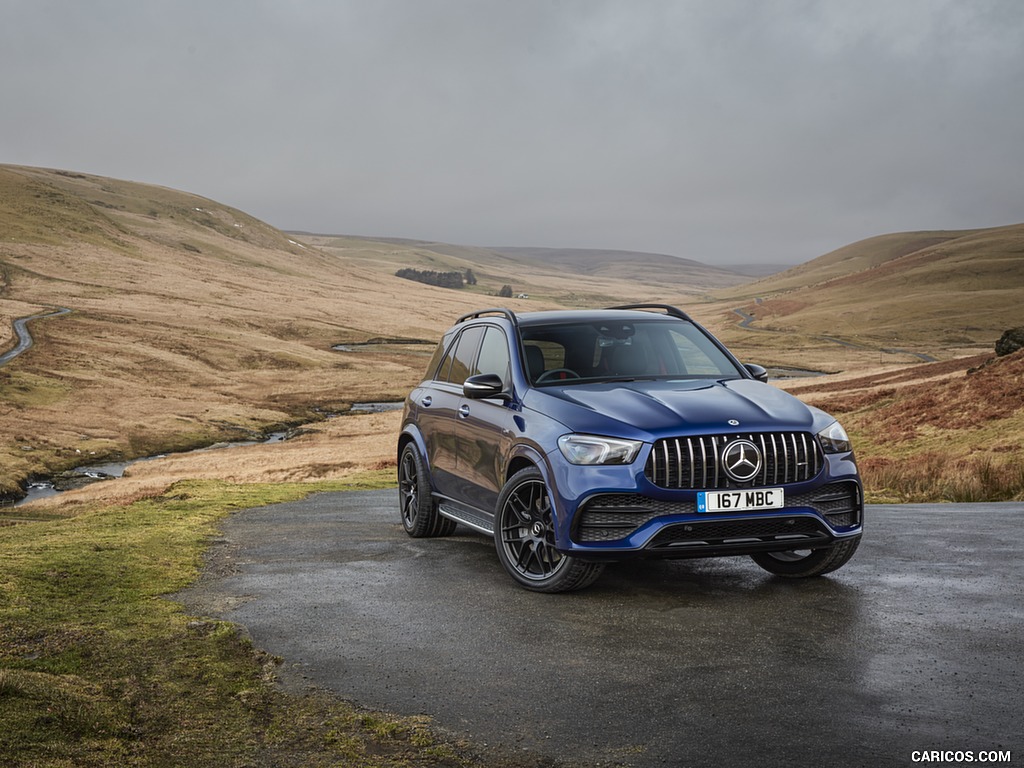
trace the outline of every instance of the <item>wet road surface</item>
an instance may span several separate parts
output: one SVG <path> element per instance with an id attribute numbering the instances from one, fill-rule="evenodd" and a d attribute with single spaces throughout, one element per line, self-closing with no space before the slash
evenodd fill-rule
<path id="1" fill-rule="evenodd" d="M 851 563 L 827 578 L 798 582 L 775 579 L 746 558 L 640 562 L 610 566 L 594 587 L 573 595 L 540 595 L 521 590 L 502 572 L 490 541 L 466 531 L 447 539 L 409 540 L 397 520 L 397 490 L 318 495 L 300 502 L 242 511 L 225 522 L 205 578 L 181 598 L 192 612 L 244 624 L 257 646 L 283 658 L 281 677 L 286 686 L 316 685 L 364 706 L 405 714 L 429 714 L 438 726 L 483 745 L 588 764 L 728 766 L 910 766 L 916 750 L 1010 751 L 1013 764 L 1024 762 L 1024 562 L 1020 533 L 1024 504 L 870 506 L 865 539 Z"/>

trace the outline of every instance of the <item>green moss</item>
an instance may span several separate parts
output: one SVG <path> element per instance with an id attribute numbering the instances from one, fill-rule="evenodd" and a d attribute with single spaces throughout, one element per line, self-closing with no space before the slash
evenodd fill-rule
<path id="1" fill-rule="evenodd" d="M 230 623 L 189 617 L 179 605 L 162 597 L 186 587 L 200 572 L 202 551 L 216 531 L 218 521 L 233 510 L 294 500 L 314 491 L 387 487 L 393 483 L 392 472 L 384 471 L 358 476 L 348 483 L 243 485 L 193 481 L 176 483 L 165 495 L 124 506 L 87 506 L 76 517 L 0 528 L 0 723 L 0 752 L 9 766 L 169 766 L 280 765 L 449 766 L 514 763 L 483 761 L 435 737 L 424 722 L 364 713 L 323 694 L 296 696 L 283 693 L 272 681 L 277 661 L 256 649 Z"/>
<path id="2" fill-rule="evenodd" d="M 63 400 L 71 392 L 71 387 L 66 383 L 53 378 L 23 371 L 15 371 L 0 373 L 0 403 L 22 408 L 31 408 L 51 406 Z"/>

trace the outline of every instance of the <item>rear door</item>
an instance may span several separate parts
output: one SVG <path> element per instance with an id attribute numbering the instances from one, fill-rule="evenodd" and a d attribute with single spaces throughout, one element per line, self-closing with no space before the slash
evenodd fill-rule
<path id="1" fill-rule="evenodd" d="M 424 388 L 421 395 L 419 423 L 424 439 L 431 468 L 434 490 L 447 497 L 459 499 L 466 495 L 460 488 L 466 483 L 460 478 L 457 468 L 457 454 L 455 428 L 456 415 L 462 398 L 462 384 L 469 375 L 476 358 L 484 328 L 478 326 L 465 328 L 451 346 L 429 387 Z"/>

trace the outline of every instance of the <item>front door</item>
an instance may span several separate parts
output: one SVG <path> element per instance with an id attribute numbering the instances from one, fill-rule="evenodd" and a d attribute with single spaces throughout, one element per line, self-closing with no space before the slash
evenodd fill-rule
<path id="1" fill-rule="evenodd" d="M 507 454 L 512 435 L 511 428 L 514 412 L 506 399 L 472 399 L 463 397 L 459 402 L 455 425 L 457 461 L 456 470 L 465 484 L 461 489 L 464 495 L 462 501 L 487 514 L 493 514 L 504 478 L 501 457 Z M 487 326 L 473 370 L 471 375 L 484 374 L 495 374 L 502 378 L 507 392 L 511 389 L 509 342 L 503 330 L 496 326 Z"/>

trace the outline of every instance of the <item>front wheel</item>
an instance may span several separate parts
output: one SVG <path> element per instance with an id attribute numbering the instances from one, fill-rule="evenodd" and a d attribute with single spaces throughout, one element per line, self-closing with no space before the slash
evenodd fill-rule
<path id="1" fill-rule="evenodd" d="M 860 540 L 859 536 L 853 539 L 841 540 L 828 547 L 811 550 L 791 550 L 780 552 L 769 552 L 752 554 L 751 558 L 762 568 L 775 575 L 792 578 L 806 578 L 825 574 L 840 568 L 851 558 L 858 548 Z"/>
<path id="2" fill-rule="evenodd" d="M 525 588 L 533 591 L 553 593 L 581 589 L 593 583 L 603 570 L 603 564 L 584 561 L 561 553 L 556 548 L 552 506 L 546 485 L 539 470 L 533 466 L 519 471 L 505 484 L 498 498 L 494 531 L 495 544 L 500 562 L 512 578 Z"/>

